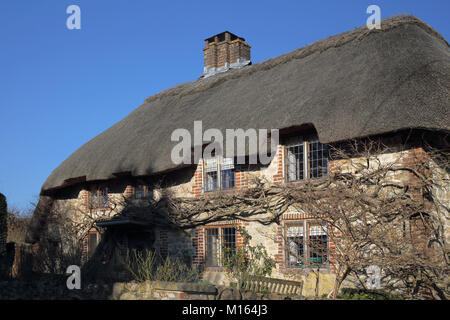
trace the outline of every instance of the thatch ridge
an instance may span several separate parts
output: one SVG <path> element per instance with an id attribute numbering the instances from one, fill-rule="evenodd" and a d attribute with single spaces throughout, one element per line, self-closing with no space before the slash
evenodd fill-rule
<path id="1" fill-rule="evenodd" d="M 399 26 L 407 24 L 413 24 L 418 26 L 430 34 L 441 40 L 448 46 L 450 46 L 442 35 L 422 20 L 414 16 L 405 14 L 390 17 L 382 20 L 381 29 L 373 29 L 371 30 L 364 26 L 319 40 L 290 52 L 252 65 L 243 69 L 233 70 L 211 77 L 191 82 L 186 82 L 160 92 L 145 99 L 145 103 L 168 96 L 182 96 L 207 90 L 227 80 L 251 74 L 259 71 L 271 69 L 276 66 L 287 62 L 293 59 L 301 59 L 317 52 L 322 52 L 330 48 L 341 46 L 355 40 L 359 41 L 371 33 L 384 32 L 391 30 Z"/>

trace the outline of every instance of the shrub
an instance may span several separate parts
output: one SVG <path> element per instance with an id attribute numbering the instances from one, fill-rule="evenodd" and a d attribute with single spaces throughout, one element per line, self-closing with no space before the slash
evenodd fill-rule
<path id="1" fill-rule="evenodd" d="M 223 248 L 224 256 L 224 265 L 226 272 L 240 284 L 244 281 L 253 276 L 270 276 L 275 265 L 275 261 L 271 258 L 262 244 L 259 244 L 255 246 L 250 245 L 251 236 L 242 227 L 238 227 L 237 230 L 240 234 L 243 240 L 242 245 L 235 249 L 231 249 L 226 247 Z"/>
<path id="2" fill-rule="evenodd" d="M 155 280 L 163 281 L 184 282 L 197 282 L 199 279 L 199 275 L 196 269 L 189 266 L 177 258 L 172 259 L 167 257 L 162 264 L 159 265 L 156 269 L 155 276 Z"/>
<path id="3" fill-rule="evenodd" d="M 341 288 L 341 294 L 337 297 L 341 299 L 354 300 L 399 300 L 403 299 L 400 296 L 386 292 L 382 290 L 368 290 L 364 289 L 346 288 Z"/>
<path id="4" fill-rule="evenodd" d="M 154 280 L 154 274 L 156 263 L 156 254 L 149 250 L 145 250 L 145 251 L 133 249 L 127 253 L 127 266 L 129 271 L 135 280 L 142 282 L 148 280 Z"/>
<path id="5" fill-rule="evenodd" d="M 146 250 L 132 250 L 128 252 L 127 261 L 128 269 L 135 280 L 142 282 L 148 280 L 152 281 L 156 280 L 158 281 L 181 282 L 195 282 L 199 281 L 199 274 L 196 269 L 183 262 L 178 258 L 173 258 L 167 257 L 164 259 L 158 257 L 154 251 Z"/>

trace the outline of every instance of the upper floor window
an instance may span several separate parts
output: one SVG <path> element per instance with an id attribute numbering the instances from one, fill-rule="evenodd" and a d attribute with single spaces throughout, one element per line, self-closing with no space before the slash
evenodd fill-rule
<path id="1" fill-rule="evenodd" d="M 96 209 L 103 208 L 108 208 L 109 204 L 109 202 L 108 195 L 109 191 L 107 187 L 102 187 L 104 188 L 99 188 L 91 193 L 90 201 L 91 203 L 92 208 Z"/>
<path id="2" fill-rule="evenodd" d="M 325 222 L 317 221 L 298 221 L 296 222 L 289 222 L 285 223 L 286 263 L 288 267 L 316 267 L 326 265 L 328 261 L 328 247 L 329 245 L 327 224 Z"/>
<path id="3" fill-rule="evenodd" d="M 153 197 L 153 191 L 151 187 L 142 185 L 138 185 L 135 189 L 135 198 L 138 199 L 149 198 Z"/>
<path id="4" fill-rule="evenodd" d="M 288 182 L 303 180 L 309 178 L 319 178 L 327 175 L 329 170 L 328 168 L 329 160 L 329 149 L 327 144 L 321 144 L 318 140 L 304 141 L 298 139 L 287 144 L 286 151 L 286 174 Z"/>
<path id="5" fill-rule="evenodd" d="M 209 159 L 205 159 L 205 190 L 206 192 L 218 190 L 222 190 L 231 189 L 235 187 L 235 171 L 234 160 L 231 158 L 226 158 L 217 157 Z"/>

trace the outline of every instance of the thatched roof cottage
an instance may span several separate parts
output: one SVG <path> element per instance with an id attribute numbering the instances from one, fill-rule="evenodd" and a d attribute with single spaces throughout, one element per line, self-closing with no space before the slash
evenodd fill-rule
<path id="1" fill-rule="evenodd" d="M 414 148 L 420 147 L 419 137 L 426 137 L 440 146 L 448 146 L 448 133 L 450 129 L 450 56 L 448 43 L 439 33 L 422 21 L 412 16 L 402 15 L 382 20 L 380 30 L 369 30 L 365 26 L 318 41 L 289 53 L 255 64 L 250 63 L 250 46 L 244 39 L 229 32 L 225 32 L 205 40 L 205 67 L 203 75 L 196 81 L 181 84 L 150 97 L 139 107 L 126 117 L 82 146 L 53 171 L 42 186 L 40 206 L 36 210 L 28 240 L 33 243 L 42 240 L 42 234 L 50 234 L 49 213 L 68 204 L 91 216 L 93 211 L 104 217 L 83 234 L 85 255 L 90 257 L 101 237 L 101 229 L 116 229 L 127 226 L 130 230 L 122 240 L 125 247 L 145 242 L 147 233 L 138 233 L 139 223 L 130 218 L 119 220 L 105 218 L 109 201 L 117 196 L 139 199 L 152 195 L 155 184 L 162 182 L 179 196 L 203 197 L 209 191 L 246 188 L 248 184 L 245 169 L 235 165 L 228 166 L 227 182 L 220 180 L 221 174 L 209 175 L 209 172 L 221 172 L 221 167 L 211 169 L 203 162 L 190 165 L 176 165 L 171 160 L 171 133 L 178 128 L 185 128 L 192 132 L 194 120 L 202 120 L 204 128 L 216 128 L 224 131 L 229 128 L 263 128 L 280 130 L 280 144 L 271 163 L 258 170 L 274 183 L 287 183 L 312 176 L 307 172 L 289 174 L 287 155 L 288 150 L 287 137 L 302 136 L 305 148 L 316 148 L 321 152 L 311 155 L 319 158 L 314 160 L 328 167 L 326 146 L 357 138 L 382 137 L 392 144 L 404 145 L 406 137 L 414 137 Z M 220 261 L 209 254 L 225 241 L 239 243 L 239 236 L 234 229 L 235 220 L 196 227 L 182 234 L 164 228 L 145 226 L 146 232 L 151 228 L 151 247 L 169 255 L 184 249 L 195 264 L 204 264 L 211 274 L 221 271 Z M 284 271 L 298 267 L 285 252 L 282 242 L 262 238 L 256 235 L 258 229 L 250 224 L 246 228 L 254 234 L 254 239 L 265 243 L 268 250 L 275 258 L 278 268 Z M 281 227 L 267 227 L 263 233 L 282 233 L 289 219 L 281 219 Z M 325 280 L 321 291 L 326 292 L 330 287 Z M 290 219 L 302 223 L 308 219 L 295 217 Z M 218 165 L 226 166 L 224 161 L 217 161 Z M 333 273 L 324 268 L 324 273 Z"/>

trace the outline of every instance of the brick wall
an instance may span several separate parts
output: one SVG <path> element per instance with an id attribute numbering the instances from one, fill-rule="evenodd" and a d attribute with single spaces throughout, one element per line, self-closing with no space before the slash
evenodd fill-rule
<path id="1" fill-rule="evenodd" d="M 101 235 L 97 229 L 93 228 L 91 228 L 82 240 L 82 261 L 83 263 L 86 262 L 93 253 L 94 252 L 89 252 L 89 236 L 92 235 L 96 235 L 97 239 L 97 244 L 100 243 L 101 239 Z"/>
<path id="2" fill-rule="evenodd" d="M 195 251 L 194 252 L 194 256 L 193 263 L 196 265 L 202 265 L 204 262 L 205 247 L 204 244 L 205 229 L 203 228 L 196 228 L 192 238 L 192 245 Z"/>
<path id="3" fill-rule="evenodd" d="M 235 175 L 235 185 L 236 189 L 239 189 L 248 188 L 248 178 L 245 171 L 243 170 L 236 170 Z"/>
<path id="4" fill-rule="evenodd" d="M 235 62 L 240 58 L 246 60 L 250 60 L 250 46 L 244 42 L 240 40 L 237 39 L 232 41 L 229 48 L 230 54 L 230 61 L 231 63 Z"/>
<path id="5" fill-rule="evenodd" d="M 284 182 L 284 154 L 285 150 L 284 146 L 280 145 L 279 145 L 277 149 L 277 152 L 274 159 L 276 168 L 276 172 L 273 176 L 273 183 L 276 184 L 280 184 Z"/>
<path id="6" fill-rule="evenodd" d="M 194 173 L 192 189 L 192 193 L 195 197 L 199 197 L 202 195 L 203 185 L 203 162 L 201 159 Z"/>

